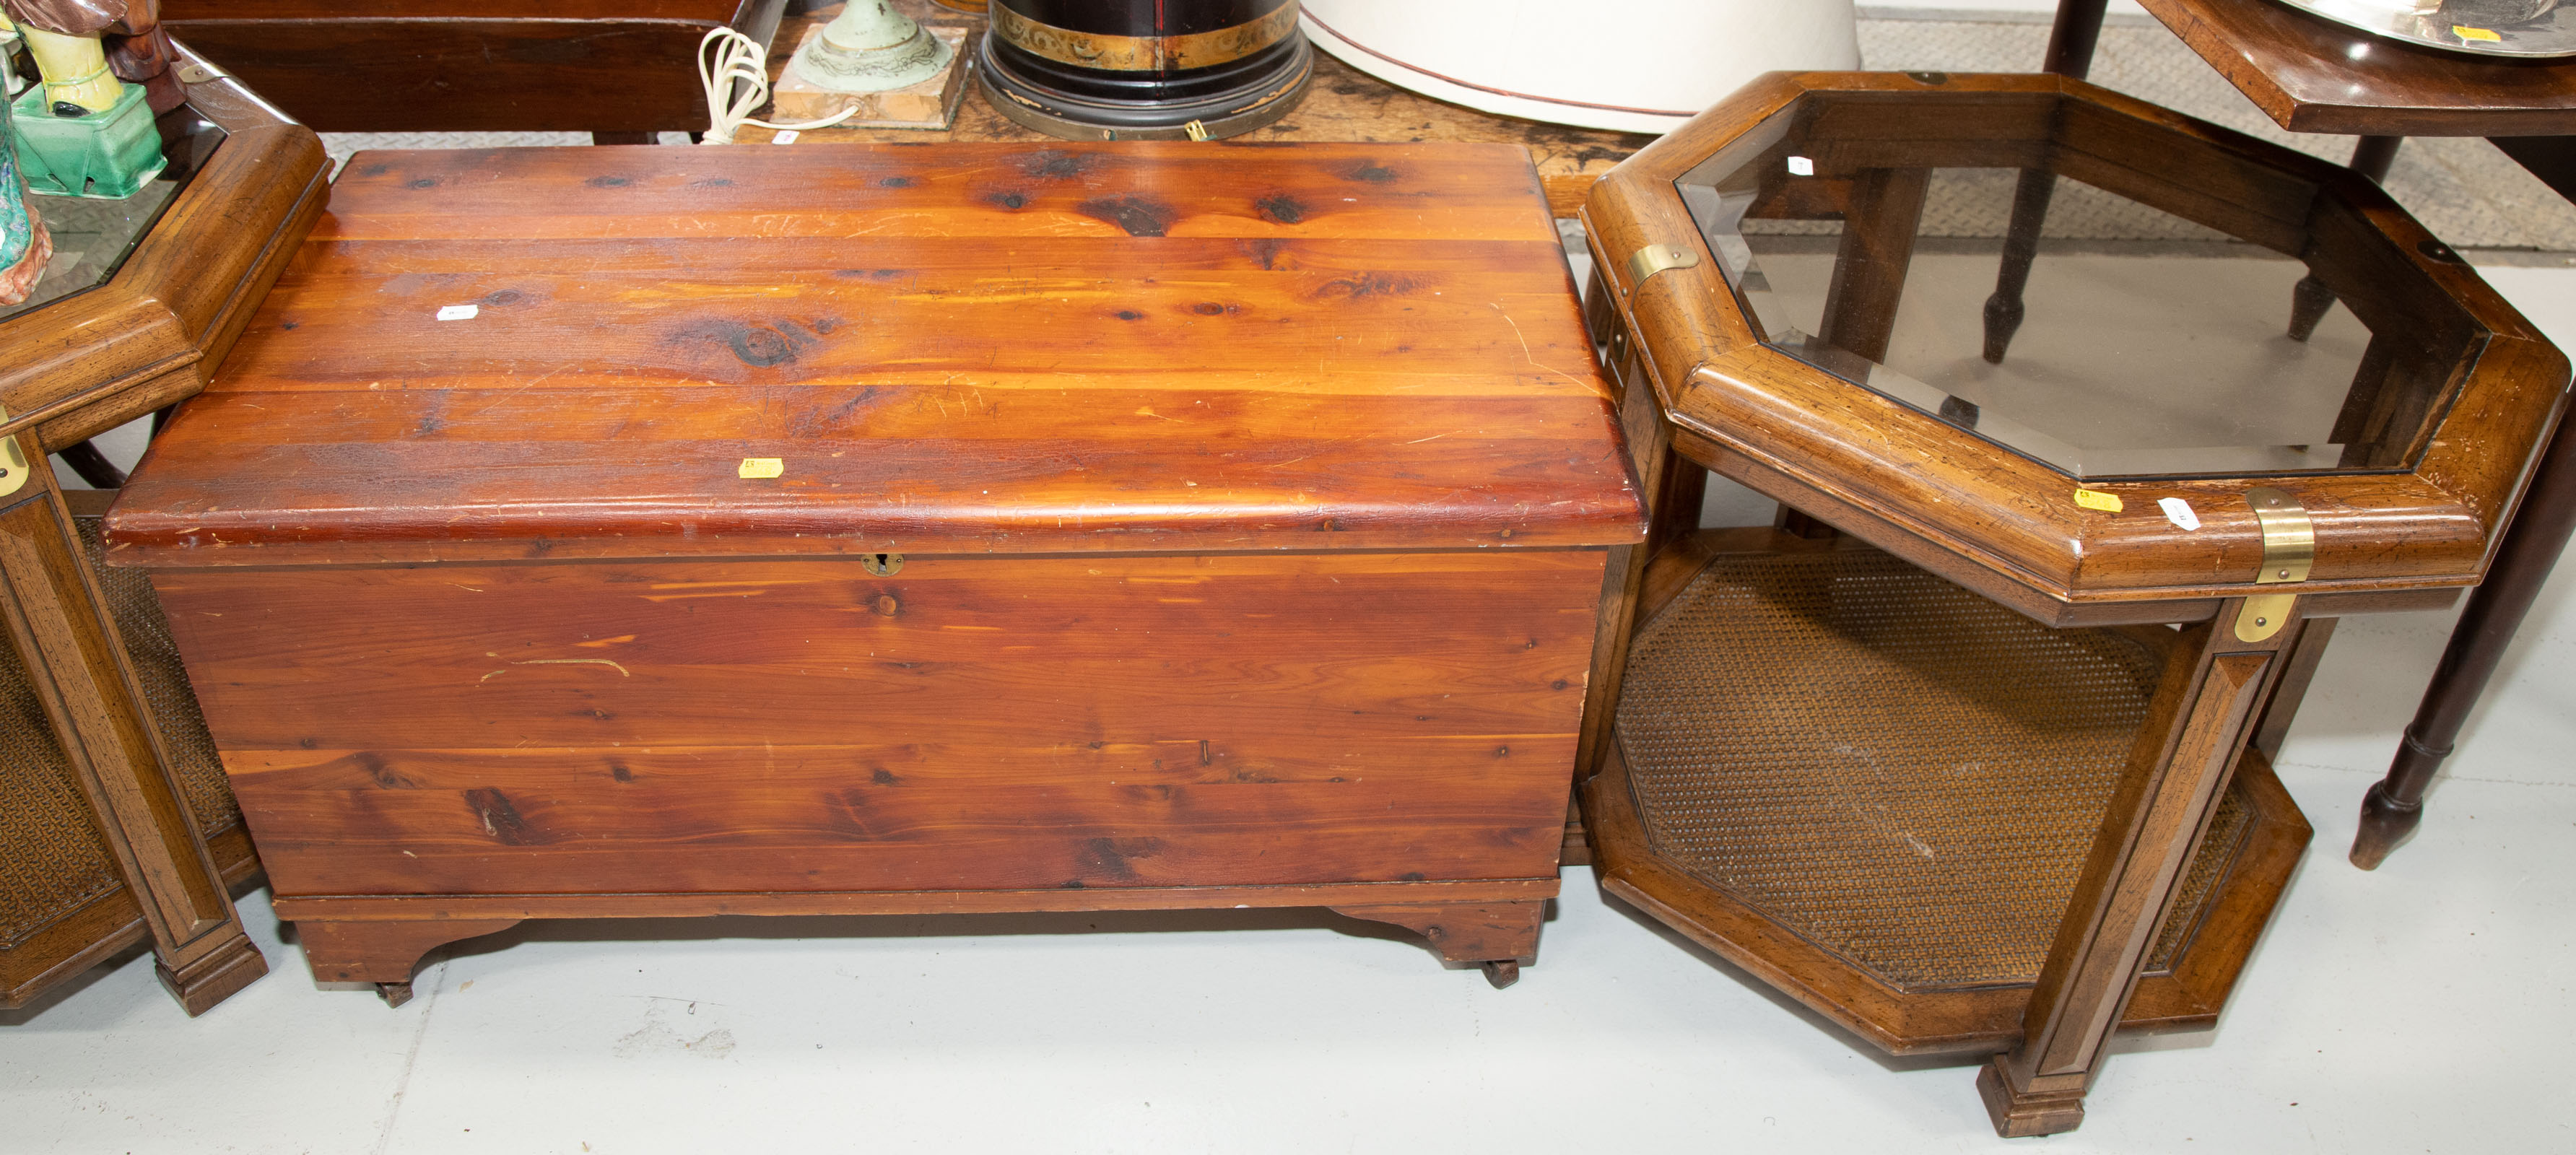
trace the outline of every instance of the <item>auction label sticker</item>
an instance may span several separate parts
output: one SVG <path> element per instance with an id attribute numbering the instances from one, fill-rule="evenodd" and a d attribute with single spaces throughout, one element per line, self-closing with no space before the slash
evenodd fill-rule
<path id="1" fill-rule="evenodd" d="M 2121 512 L 2124 506 L 2121 498 L 2115 494 L 2082 488 L 2074 490 L 2074 503 L 2083 508 L 2114 513 Z"/>

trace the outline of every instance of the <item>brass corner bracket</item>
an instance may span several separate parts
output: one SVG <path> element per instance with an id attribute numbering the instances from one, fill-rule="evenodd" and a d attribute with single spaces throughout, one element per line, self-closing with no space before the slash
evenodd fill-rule
<path id="1" fill-rule="evenodd" d="M 2273 487 L 2259 487 L 2247 490 L 2245 498 L 2255 512 L 2263 543 L 2263 557 L 2254 583 L 2260 585 L 2298 583 L 2308 579 L 2315 555 L 2314 525 L 2303 506 L 2289 492 Z M 2296 596 L 2292 594 L 2266 594 L 2246 597 L 2235 623 L 2235 635 L 2240 641 L 2257 642 L 2272 638 L 2294 615 Z"/>
<path id="2" fill-rule="evenodd" d="M 0 498 L 15 493 L 27 483 L 34 467 L 21 449 L 18 436 L 0 437 Z M 0 422 L 6 422 L 8 414 L 5 406 L 0 406 Z"/>
<path id="3" fill-rule="evenodd" d="M 1701 262 L 1698 253 L 1683 245 L 1655 244 L 1641 247 L 1630 255 L 1626 263 L 1628 286 L 1624 295 L 1633 297 L 1652 276 L 1669 269 L 1694 267 Z"/>

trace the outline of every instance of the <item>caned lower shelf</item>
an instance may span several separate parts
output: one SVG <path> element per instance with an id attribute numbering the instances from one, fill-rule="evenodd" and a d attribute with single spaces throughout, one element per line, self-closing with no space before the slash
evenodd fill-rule
<path id="1" fill-rule="evenodd" d="M 1991 1050 L 2013 1037 L 2175 636 L 2163 627 L 2052 630 L 1883 553 L 1853 547 L 1712 555 L 1695 574 L 1662 562 L 1671 597 L 1648 611 L 1632 639 L 1609 759 L 1584 796 L 1603 882 L 1876 1043 L 1898 1053 Z M 2246 754 L 2152 949 L 2126 1025 L 2194 1026 L 2213 1020 L 2310 831 L 2261 757 Z"/>

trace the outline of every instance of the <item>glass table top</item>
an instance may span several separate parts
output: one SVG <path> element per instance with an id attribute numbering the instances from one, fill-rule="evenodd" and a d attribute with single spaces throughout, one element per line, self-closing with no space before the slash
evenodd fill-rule
<path id="1" fill-rule="evenodd" d="M 2305 341 L 2288 335 L 2295 288 L 2310 270 L 2298 261 L 2091 185 L 2034 170 L 1987 168 L 1879 169 L 1821 177 L 1794 135 L 1771 131 L 1723 149 L 1675 182 L 1746 317 L 1768 347 L 2078 478 L 2232 476 L 2406 469 L 2450 375 L 2393 370 L 2353 311 L 2334 304 Z M 1987 302 L 1996 292 L 2018 189 L 2027 181 L 2049 182 L 2049 200 L 2021 301 L 2025 313 L 1998 362 L 1987 359 Z M 1905 227 L 1913 189 L 1921 189 L 1919 219 Z"/>
<path id="2" fill-rule="evenodd" d="M 29 297 L 18 305 L 0 307 L 0 321 L 32 311 L 108 282 L 154 223 L 210 156 L 226 133 L 185 105 L 158 118 L 167 164 L 159 176 L 129 198 L 105 199 L 29 194 L 26 201 L 44 221 L 52 237 L 54 253 Z"/>

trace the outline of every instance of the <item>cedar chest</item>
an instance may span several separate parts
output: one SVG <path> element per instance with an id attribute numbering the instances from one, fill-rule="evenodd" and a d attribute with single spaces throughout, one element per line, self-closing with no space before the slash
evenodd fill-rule
<path id="1" fill-rule="evenodd" d="M 378 983 L 398 999 L 425 950 L 530 918 L 1314 906 L 1411 927 L 1502 983 L 1531 955 L 1555 869 L 1608 552 L 1640 540 L 1641 513 L 1546 205 L 1523 151 L 1507 146 L 1125 144 L 572 149 L 363 153 L 349 162 L 323 219 L 210 387 L 173 419 L 109 518 L 112 563 L 149 569 L 249 827 L 319 979 Z"/>

